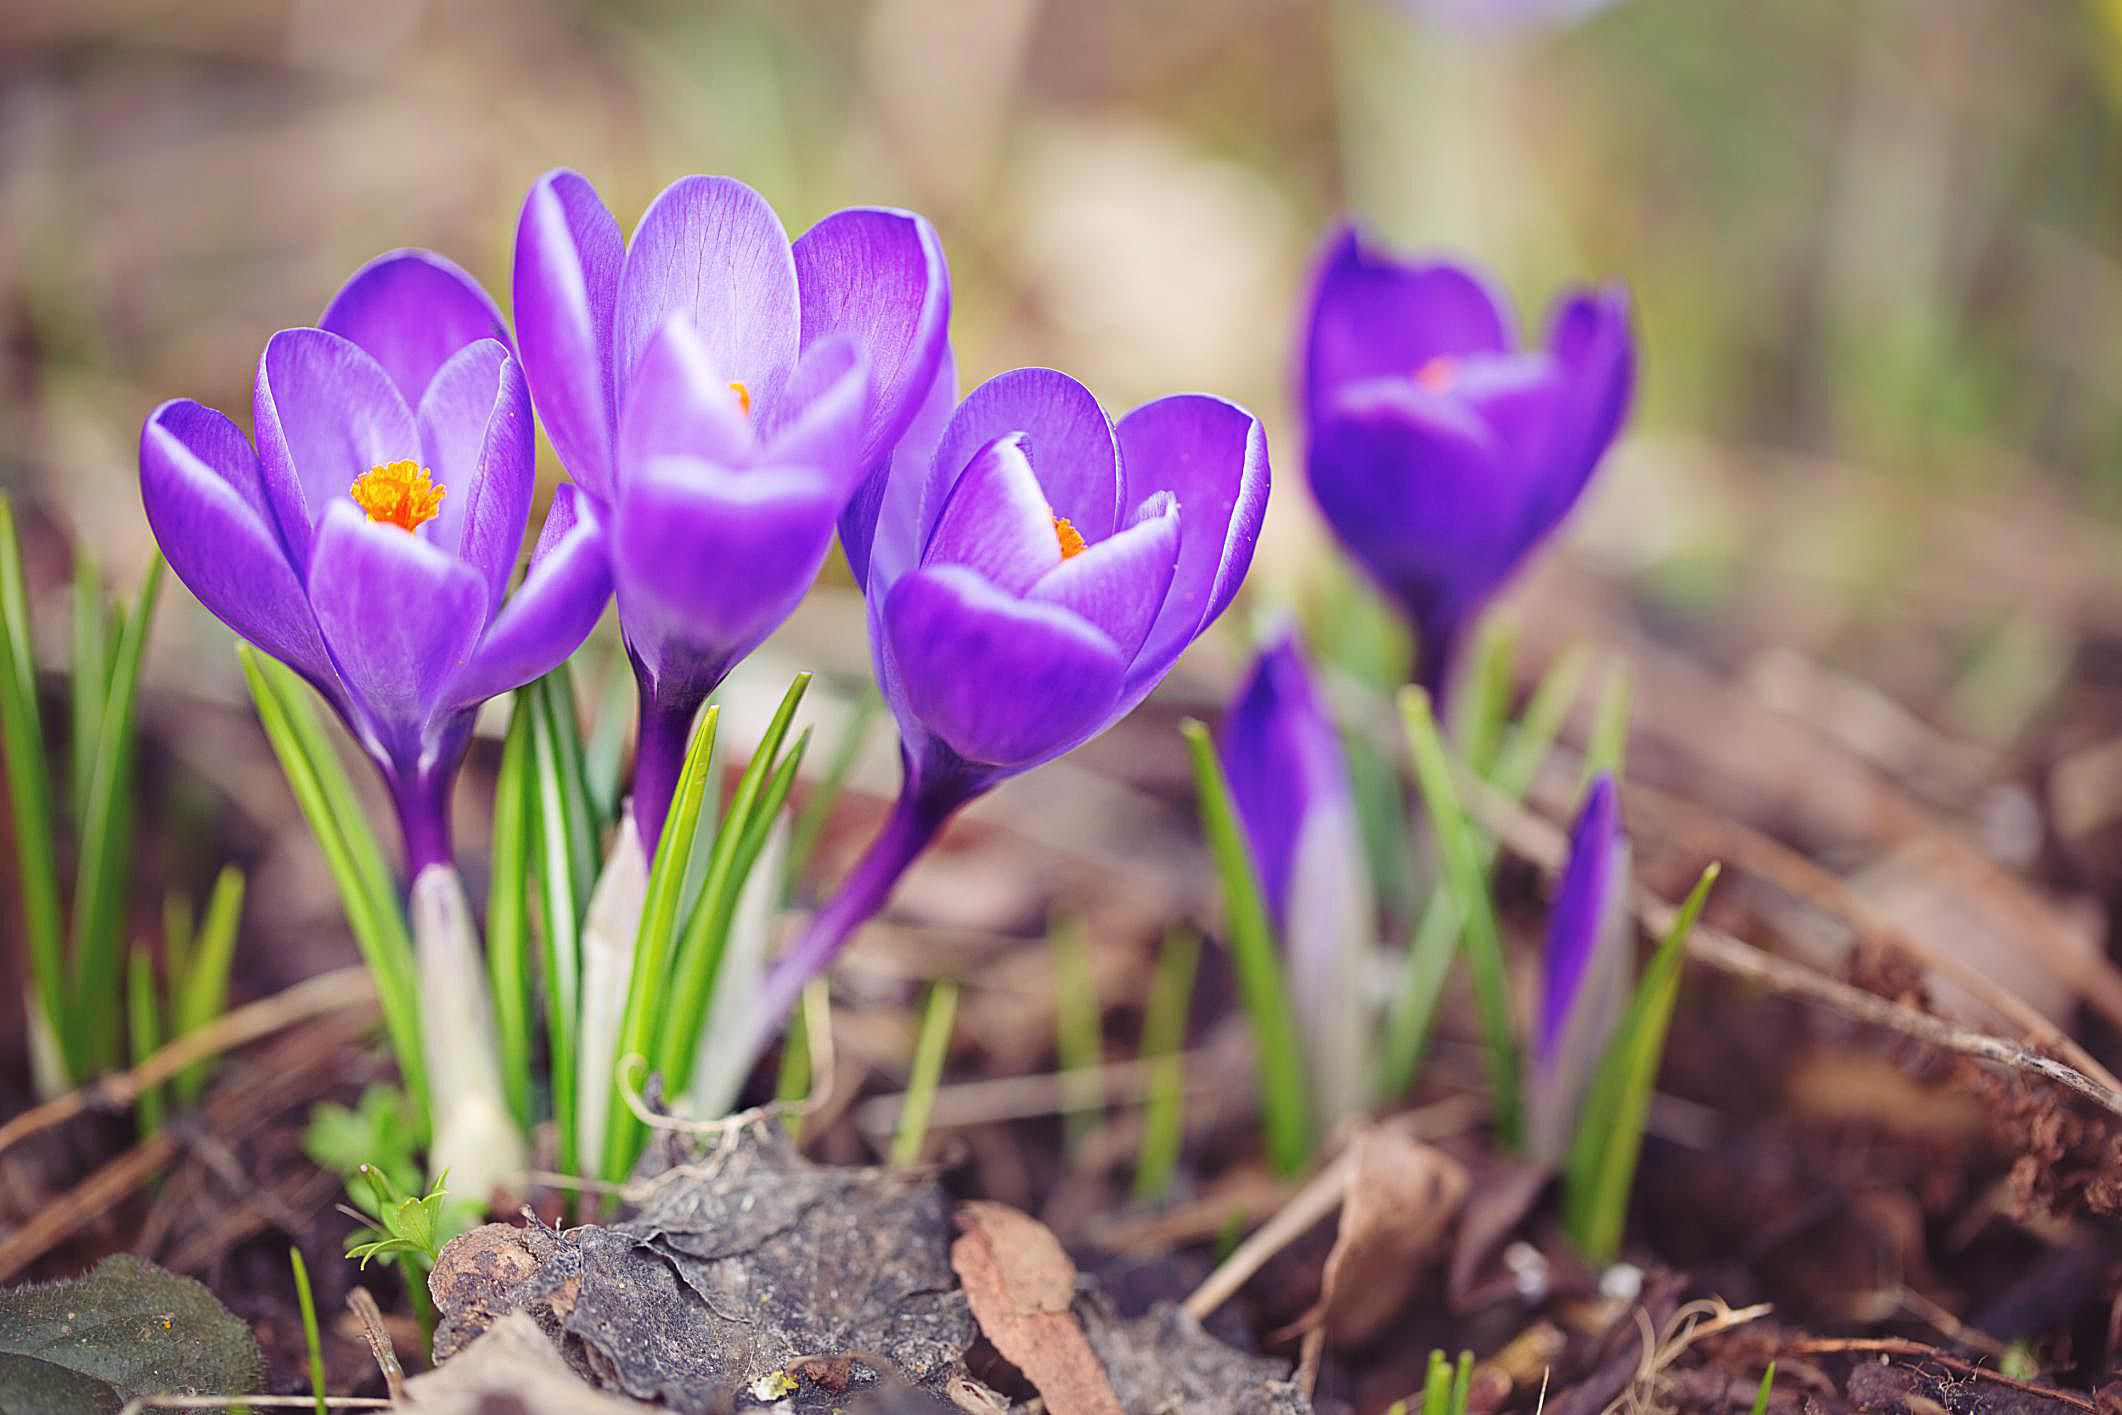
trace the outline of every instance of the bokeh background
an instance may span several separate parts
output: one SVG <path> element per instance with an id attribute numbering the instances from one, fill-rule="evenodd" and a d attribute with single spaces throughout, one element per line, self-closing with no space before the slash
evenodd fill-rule
<path id="1" fill-rule="evenodd" d="M 1343 577 L 1311 515 L 1288 393 L 1292 336 L 1320 235 L 1350 210 L 1397 242 L 1468 252 L 1496 266 L 1530 324 L 1568 281 L 1614 278 L 1634 290 L 1644 351 L 1638 416 L 1556 562 L 1520 591 L 1536 642 L 1566 633 L 1669 643 L 1878 751 L 1935 751 L 1947 804 L 1974 810 L 1997 762 L 2069 710 L 2068 691 L 2122 634 L 2122 162 L 2122 0 L 1624 0 L 1567 27 L 1453 26 L 1383 0 L 279 0 L 7 0 L 0 8 L 0 482 L 21 498 L 47 645 L 63 645 L 65 544 L 77 538 L 125 585 L 151 552 L 134 485 L 136 429 L 155 402 L 188 394 L 247 418 L 252 362 L 273 329 L 314 319 L 345 274 L 382 249 L 416 243 L 454 255 L 506 302 L 515 214 L 530 180 L 556 164 L 584 170 L 628 226 L 663 183 L 688 171 L 736 173 L 765 192 L 794 231 L 847 203 L 907 204 L 937 221 L 953 265 L 958 361 L 967 381 L 1024 362 L 1067 368 L 1118 409 L 1177 388 L 1228 393 L 1267 418 L 1280 480 L 1247 608 L 1204 661 L 1234 667 L 1249 623 L 1285 604 L 1331 621 Z M 173 585 L 149 665 L 150 691 L 241 703 L 226 635 Z M 184 739 L 172 744 L 230 790 L 279 791 L 246 723 L 239 753 Z M 828 589 L 792 628 L 860 672 L 860 625 Z M 2099 758 L 2085 809 L 2092 829 L 2122 811 L 2122 765 Z M 2111 693 L 2081 730 L 2041 738 L 2049 758 L 2106 741 Z M 1776 655 L 1793 647 L 1864 684 L 1845 699 Z"/>

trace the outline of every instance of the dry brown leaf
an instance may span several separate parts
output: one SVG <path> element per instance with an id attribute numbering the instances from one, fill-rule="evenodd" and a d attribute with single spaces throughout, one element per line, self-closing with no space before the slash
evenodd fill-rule
<path id="1" fill-rule="evenodd" d="M 1404 1305 L 1461 1209 L 1470 1183 L 1465 1167 L 1445 1152 L 1387 1128 L 1364 1127 L 1350 1141 L 1351 1170 L 1336 1239 L 1324 1266 L 1320 1303 L 1325 1329 L 1338 1346 L 1358 1346 L 1377 1334 Z"/>
<path id="2" fill-rule="evenodd" d="M 998 1203 L 972 1202 L 961 1206 L 958 1217 L 962 1232 L 951 1248 L 951 1265 L 961 1281 L 974 1318 L 998 1352 L 1020 1370 L 1043 1397 L 1052 1415 L 1125 1415 L 1106 1373 L 1071 1309 L 1076 1269 L 1049 1230 L 1032 1218 Z"/>

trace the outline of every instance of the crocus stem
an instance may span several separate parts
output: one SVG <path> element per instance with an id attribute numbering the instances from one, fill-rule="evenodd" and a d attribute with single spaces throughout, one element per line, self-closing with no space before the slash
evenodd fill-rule
<path id="1" fill-rule="evenodd" d="M 429 1163 L 435 1172 L 450 1171 L 449 1189 L 484 1208 L 494 1188 L 528 1166 L 528 1151 L 509 1111 L 502 1084 L 493 1017 L 477 935 L 459 875 L 445 863 L 424 867 L 414 879 L 410 907 L 422 997 L 423 1046 L 431 1094 L 432 1138 Z"/>
<path id="2" fill-rule="evenodd" d="M 705 695 L 673 694 L 666 685 L 662 693 L 646 671 L 639 672 L 639 712 L 632 798 L 635 823 L 644 852 L 652 858 L 680 778 L 693 722 Z"/>
<path id="3" fill-rule="evenodd" d="M 1419 624 L 1415 681 L 1428 695 L 1440 721 L 1447 720 L 1449 692 L 1458 656 L 1460 635 L 1459 624 L 1450 615 L 1428 616 Z"/>
<path id="4" fill-rule="evenodd" d="M 454 775 L 452 767 L 439 767 L 390 777 L 393 800 L 400 824 L 406 853 L 406 878 L 417 879 L 432 866 L 451 867 L 453 863 L 449 817 Z"/>
<path id="5" fill-rule="evenodd" d="M 808 981 L 826 970 L 856 930 L 882 908 L 902 874 L 931 842 L 954 811 L 971 797 L 969 792 L 920 790 L 910 778 L 883 829 L 853 868 L 834 897 L 814 913 L 799 940 L 778 959 L 766 977 L 753 1011 L 758 1034 L 750 1053 L 755 1055 L 779 1028 Z"/>

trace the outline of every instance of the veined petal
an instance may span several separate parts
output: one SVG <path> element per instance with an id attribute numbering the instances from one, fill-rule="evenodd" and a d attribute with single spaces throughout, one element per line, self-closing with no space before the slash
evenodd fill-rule
<path id="1" fill-rule="evenodd" d="M 1389 376 L 1410 377 L 1436 359 L 1507 351 L 1512 343 L 1504 303 L 1480 272 L 1449 261 L 1405 261 L 1367 246 L 1356 230 L 1348 227 L 1332 238 L 1322 259 L 1313 295 L 1305 348 L 1303 379 L 1306 406 L 1316 417 L 1338 389 L 1353 381 Z"/>
<path id="2" fill-rule="evenodd" d="M 675 181 L 651 204 L 635 230 L 621 276 L 615 320 L 617 384 L 622 406 L 633 368 L 651 340 L 674 313 L 689 316 L 713 364 L 729 380 L 745 383 L 758 395 L 777 386 L 795 362 L 800 328 L 796 272 L 789 241 L 771 206 L 754 190 L 734 178 L 693 176 Z"/>
<path id="3" fill-rule="evenodd" d="M 1249 568 L 1270 489 L 1271 473 L 1265 433 L 1257 419 L 1239 405 L 1207 395 L 1183 394 L 1156 400 L 1125 416 L 1117 429 L 1130 497 L 1145 497 L 1155 491 L 1170 491 L 1180 510 L 1180 547 L 1171 590 L 1129 673 L 1129 696 L 1138 701 L 1196 637 L 1224 611 Z"/>
<path id="4" fill-rule="evenodd" d="M 949 276 L 941 244 L 931 224 L 912 212 L 881 208 L 857 208 L 835 213 L 811 228 L 793 246 L 801 306 L 801 335 L 806 352 L 821 339 L 845 334 L 866 354 L 872 397 L 863 423 L 857 456 L 860 467 L 871 468 L 894 449 L 915 416 L 946 354 L 950 298 Z"/>
<path id="5" fill-rule="evenodd" d="M 526 198 L 517 233 L 514 275 L 514 309 L 525 375 L 539 415 L 561 461 L 576 481 L 600 500 L 612 496 L 611 448 L 617 429 L 616 382 L 612 365 L 614 309 L 626 250 L 617 222 L 586 179 L 571 171 L 556 170 L 539 179 Z"/>
<path id="6" fill-rule="evenodd" d="M 787 617 L 813 581 L 830 545 L 842 494 L 829 477 L 812 468 L 753 467 L 735 471 L 691 458 L 655 458 L 632 473 L 618 507 L 612 556 L 622 626 L 633 651 L 656 677 L 690 683 L 704 693 Z"/>
<path id="7" fill-rule="evenodd" d="M 254 392 L 254 426 L 264 483 L 283 539 L 296 565 L 308 563 L 314 529 L 331 505 L 348 504 L 352 482 L 373 467 L 420 456 L 420 443 L 412 412 L 381 365 L 348 338 L 318 329 L 290 329 L 273 335 L 260 358 Z"/>
<path id="8" fill-rule="evenodd" d="M 465 345 L 490 338 L 508 346 L 507 328 L 493 300 L 466 271 L 440 254 L 420 249 L 400 249 L 371 260 L 347 281 L 318 321 L 318 327 L 342 335 L 364 349 L 383 367 L 408 405 L 417 405 L 437 370 Z"/>
<path id="9" fill-rule="evenodd" d="M 150 414 L 143 428 L 139 454 L 142 497 L 149 524 L 172 570 L 209 611 L 246 639 L 319 684 L 330 682 L 332 672 L 302 585 L 270 520 L 257 459 L 241 431 L 224 415 L 189 400 L 164 403 Z"/>
<path id="10" fill-rule="evenodd" d="M 1022 432 L 1024 451 L 1055 514 L 1068 518 L 1087 541 L 1102 540 L 1118 525 L 1121 493 L 1120 454 L 1111 422 L 1091 392 L 1068 375 L 1049 369 L 1023 368 L 998 375 L 970 392 L 949 421 L 937 453 L 938 472 L 946 487 L 968 468 L 976 452 L 998 438 Z M 931 504 L 932 518 L 941 504 Z"/>
<path id="11" fill-rule="evenodd" d="M 1063 560 L 1039 579 L 1028 597 L 1069 609 L 1105 633 L 1125 660 L 1132 662 L 1166 600 L 1177 567 L 1182 533 L 1181 511 L 1171 495 L 1161 492 L 1131 525 Z"/>
<path id="12" fill-rule="evenodd" d="M 616 479 L 622 489 L 635 469 L 661 456 L 683 456 L 734 468 L 749 465 L 757 455 L 758 441 L 736 393 L 688 315 L 673 312 L 644 352 L 629 383 L 621 419 Z"/>
<path id="13" fill-rule="evenodd" d="M 474 571 L 447 552 L 397 527 L 368 521 L 350 500 L 332 506 L 321 520 L 307 586 L 323 639 L 355 702 L 392 758 L 417 761 L 428 749 L 427 731 L 444 702 L 443 688 L 460 669 L 484 630 L 486 587 Z"/>
<path id="14" fill-rule="evenodd" d="M 465 347 L 445 363 L 428 386 L 416 413 L 422 445 L 434 479 L 447 489 L 434 520 L 426 530 L 433 543 L 471 565 L 488 587 L 486 619 L 498 609 L 514 569 L 527 523 L 535 480 L 535 435 L 528 392 L 517 363 L 498 341 L 483 340 Z"/>
<path id="15" fill-rule="evenodd" d="M 851 338 L 835 336 L 807 345 L 794 372 L 757 418 L 758 437 L 767 445 L 762 459 L 781 465 L 811 466 L 827 472 L 851 496 L 867 464 L 861 460 L 861 435 L 872 397 L 867 357 Z"/>
<path id="16" fill-rule="evenodd" d="M 549 673 L 577 649 L 597 624 L 612 591 L 606 531 L 593 514 L 582 514 L 574 486 L 559 487 L 523 582 L 503 606 L 487 634 L 449 684 L 444 697 L 452 706 L 469 707 Z"/>
<path id="17" fill-rule="evenodd" d="M 1120 687 L 1124 661 L 1105 635 L 1075 614 L 1055 605 L 1015 598 L 964 567 L 927 565 L 899 580 L 884 608 L 883 619 L 908 712 L 930 733 L 968 762 L 1023 770 L 1057 754 L 1107 720 Z"/>
<path id="18" fill-rule="evenodd" d="M 856 583 L 868 593 L 882 594 L 915 564 L 934 515 L 927 510 L 932 500 L 940 504 L 940 493 L 930 497 L 940 469 L 936 450 L 956 404 L 955 361 L 947 344 L 934 378 L 904 436 L 886 462 L 869 472 L 841 518 L 840 534 Z"/>
<path id="19" fill-rule="evenodd" d="M 1011 593 L 1021 594 L 1064 560 L 1053 511 L 1025 453 L 1023 433 L 1002 435 L 977 451 L 949 494 L 921 558 L 922 565 L 959 565 L 975 571 L 985 579 Z"/>

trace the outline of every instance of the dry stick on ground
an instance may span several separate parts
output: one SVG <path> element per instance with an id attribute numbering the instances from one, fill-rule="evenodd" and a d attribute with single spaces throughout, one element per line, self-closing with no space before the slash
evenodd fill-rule
<path id="1" fill-rule="evenodd" d="M 1282 1209 L 1242 1242 L 1183 1303 L 1186 1313 L 1201 1321 L 1230 1299 L 1269 1260 L 1331 1214 L 1341 1205 L 1353 1170 L 1352 1152 L 1345 1145 Z M 1467 1097 L 1456 1097 L 1379 1122 L 1381 1126 L 1421 1140 L 1459 1131 L 1478 1103 Z"/>
<path id="2" fill-rule="evenodd" d="M 1982 971 L 1900 927 L 1846 881 L 1787 846 L 1735 820 L 1668 793 L 1630 781 L 1622 790 L 1628 816 L 1664 836 L 1677 840 L 1769 882 L 1849 925 L 1863 942 L 1900 951 L 1948 979 L 2022 1031 L 2029 1045 L 2050 1049 L 2075 1068 L 2111 1090 L 2122 1091 L 2122 1082 L 2040 1011 Z"/>
<path id="3" fill-rule="evenodd" d="M 1956 1024 L 1855 987 L 1698 922 L 1688 937 L 1687 953 L 1703 963 L 1777 993 L 1810 1000 L 1860 1020 L 1975 1059 L 2044 1078 L 2089 1099 L 2117 1117 L 2122 1117 L 2122 1093 L 2022 1044 Z M 1552 872 L 1561 869 L 1567 854 L 1567 834 L 1462 773 L 1459 784 L 1469 810 L 1512 851 Z M 1677 918 L 1677 906 L 1637 886 L 1633 908 L 1651 933 L 1669 933 Z"/>
<path id="4" fill-rule="evenodd" d="M 1011 1076 L 945 1085 L 936 1088 L 928 1124 L 931 1131 L 1050 1116 L 1068 1110 L 1075 1099 L 1070 1088 L 1079 1082 L 1079 1073 L 1064 1072 Z M 1107 1104 L 1124 1105 L 1143 1100 L 1169 1057 L 1107 1062 L 1090 1073 L 1099 1077 L 1101 1099 Z M 903 1092 L 872 1097 L 855 1108 L 856 1127 L 872 1135 L 891 1133 L 908 1096 Z M 1211 1048 L 1198 1048 L 1180 1055 L 1187 1068 L 1187 1092 L 1190 1096 L 1207 1091 L 1220 1082 L 1196 1068 L 1212 1058 Z"/>
<path id="5" fill-rule="evenodd" d="M 91 1109 L 129 1107 L 142 1092 L 168 1081 L 191 1066 L 257 1040 L 304 1020 L 375 1002 L 374 986 L 364 965 L 355 965 L 316 976 L 272 995 L 220 1015 L 210 1023 L 159 1048 L 134 1067 L 62 1095 L 18 1115 L 0 1127 L 0 1153 L 24 1139 Z"/>
<path id="6" fill-rule="evenodd" d="M 167 1127 L 102 1167 L 60 1198 L 38 1210 L 25 1224 L 0 1238 L 0 1283 L 6 1282 L 83 1225 L 110 1211 L 118 1202 L 162 1169 L 179 1150 L 179 1144 Z M 332 1081 L 341 1049 L 355 1042 L 372 1024 L 370 1017 L 354 1016 L 290 1039 L 274 1052 L 274 1064 L 257 1066 L 239 1082 L 214 1093 L 206 1108 L 206 1124 L 214 1130 L 232 1130 L 280 1111 L 311 1093 L 304 1089 Z"/>
<path id="7" fill-rule="evenodd" d="M 2084 1411 L 2095 1411 L 2104 1408 L 2090 1399 L 2071 1391 L 2036 1385 L 2007 1376 L 1998 1371 L 1961 1360 L 1924 1343 L 1904 1338 L 1808 1338 L 1786 1345 L 1779 1353 L 1810 1355 L 1859 1354 L 1896 1355 L 1936 1362 L 1958 1375 L 2003 1386 L 2021 1394 L 2046 1400 Z"/>

